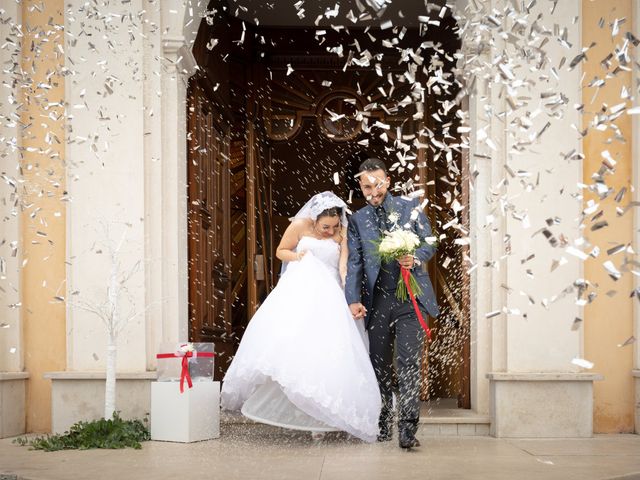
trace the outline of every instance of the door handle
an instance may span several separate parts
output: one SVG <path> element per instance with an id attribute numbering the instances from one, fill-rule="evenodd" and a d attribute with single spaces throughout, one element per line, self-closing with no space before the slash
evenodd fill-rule
<path id="1" fill-rule="evenodd" d="M 254 265 L 255 279 L 258 281 L 263 281 L 265 280 L 264 275 L 264 255 L 260 254 L 256 254 L 254 260 Z"/>

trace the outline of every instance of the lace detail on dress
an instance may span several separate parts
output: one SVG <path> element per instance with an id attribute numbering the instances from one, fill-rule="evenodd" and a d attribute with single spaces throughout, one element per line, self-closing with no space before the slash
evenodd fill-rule
<path id="1" fill-rule="evenodd" d="M 248 325 L 236 355 L 225 377 L 222 392 L 222 404 L 224 409 L 239 410 L 253 394 L 260 394 L 259 387 L 271 380 L 277 383 L 291 405 L 269 406 L 268 402 L 252 401 L 251 417 L 269 423 L 303 429 L 300 411 L 331 427 L 346 431 L 366 441 L 374 441 L 378 431 L 378 418 L 381 400 L 377 382 L 361 333 L 351 315 L 340 284 L 338 272 L 339 246 L 333 239 L 322 240 L 311 237 L 303 237 L 298 246 L 310 252 L 299 261 L 292 262 L 276 287 L 265 300 Z"/>

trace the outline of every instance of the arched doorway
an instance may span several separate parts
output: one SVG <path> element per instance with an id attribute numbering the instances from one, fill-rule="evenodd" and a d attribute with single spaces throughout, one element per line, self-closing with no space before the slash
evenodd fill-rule
<path id="1" fill-rule="evenodd" d="M 437 146 L 444 135 L 455 135 L 455 107 L 443 114 L 436 103 L 435 91 L 429 88 L 429 69 L 414 68 L 414 76 L 400 80 L 408 69 L 402 55 L 409 49 L 428 62 L 437 50 L 442 54 L 444 71 L 451 68 L 457 44 L 454 19 L 444 18 L 439 27 L 426 32 L 417 25 L 388 30 L 379 26 L 341 29 L 245 22 L 223 6 L 211 11 L 210 22 L 203 22 L 193 51 L 201 70 L 189 83 L 189 258 L 190 340 L 215 341 L 219 353 L 217 377 L 222 377 L 251 315 L 277 281 L 279 266 L 273 250 L 289 219 L 313 193 L 329 189 L 350 200 L 353 210 L 364 204 L 352 179 L 360 159 L 369 155 L 386 159 L 398 188 L 423 189 L 429 202 L 428 211 L 435 231 L 443 236 L 436 256 L 429 266 L 443 314 L 434 323 L 435 341 L 428 347 L 423 372 L 423 399 L 452 399 L 458 407 L 470 408 L 470 369 L 468 279 L 464 265 L 467 232 L 465 168 L 461 153 L 454 158 L 439 156 Z M 352 44 L 355 54 L 339 56 L 335 49 Z M 421 94 L 421 102 L 402 100 Z"/>

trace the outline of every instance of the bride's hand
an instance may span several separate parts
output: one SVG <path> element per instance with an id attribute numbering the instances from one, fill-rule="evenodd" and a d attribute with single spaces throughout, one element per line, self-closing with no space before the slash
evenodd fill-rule
<path id="1" fill-rule="evenodd" d="M 305 255 L 307 253 L 306 250 L 302 250 L 304 251 L 296 252 L 296 261 L 300 261 Z"/>
<path id="2" fill-rule="evenodd" d="M 354 303 L 349 305 L 350 310 L 354 319 L 356 319 L 356 320 L 365 318 L 366 314 L 366 309 L 362 303 Z"/>

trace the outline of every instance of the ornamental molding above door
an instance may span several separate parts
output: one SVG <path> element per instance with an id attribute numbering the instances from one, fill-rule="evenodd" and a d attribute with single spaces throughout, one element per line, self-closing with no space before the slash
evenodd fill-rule
<path id="1" fill-rule="evenodd" d="M 412 84 L 402 83 L 391 84 L 388 76 L 381 76 L 373 70 L 346 71 L 308 68 L 303 69 L 269 70 L 265 87 L 261 93 L 262 116 L 267 136 L 273 141 L 287 141 L 299 134 L 305 119 L 313 119 L 322 134 L 333 141 L 340 142 L 359 140 L 363 133 L 386 135 L 391 139 L 395 139 L 399 128 L 402 134 L 414 134 L 413 125 L 407 125 L 411 131 L 401 129 L 408 120 L 422 119 L 422 112 L 417 112 L 415 103 L 405 100 L 413 95 Z"/>

